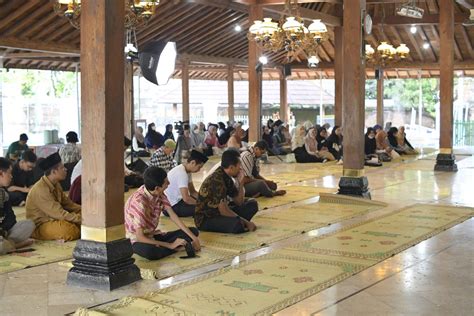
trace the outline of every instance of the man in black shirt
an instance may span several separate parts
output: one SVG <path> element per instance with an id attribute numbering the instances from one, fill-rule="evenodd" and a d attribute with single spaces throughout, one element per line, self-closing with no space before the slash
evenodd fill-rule
<path id="1" fill-rule="evenodd" d="M 31 151 L 25 151 L 21 156 L 20 160 L 13 165 L 11 186 L 8 189 L 10 200 L 13 206 L 23 206 L 25 203 L 27 195 L 30 189 L 34 183 L 34 179 L 32 171 L 35 166 L 37 160 L 37 156 Z"/>

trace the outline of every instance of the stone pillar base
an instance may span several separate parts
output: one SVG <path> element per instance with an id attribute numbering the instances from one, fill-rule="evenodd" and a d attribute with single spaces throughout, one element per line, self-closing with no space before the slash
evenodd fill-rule
<path id="1" fill-rule="evenodd" d="M 365 198 L 367 199 L 371 199 L 371 196 L 368 190 L 368 182 L 367 177 L 363 176 L 364 177 L 341 177 L 339 183 L 339 189 L 338 194 L 346 195 Z"/>
<path id="2" fill-rule="evenodd" d="M 455 156 L 454 154 L 445 154 L 441 153 L 437 155 L 436 162 L 434 169 L 436 171 L 442 171 L 457 172 L 458 170 L 456 163 Z"/>
<path id="3" fill-rule="evenodd" d="M 69 270 L 67 280 L 67 285 L 110 291 L 135 282 L 141 279 L 139 268 L 134 263 L 132 247 L 129 239 L 122 239 L 104 243 L 86 240 L 79 240 L 74 250 L 73 255 L 74 259 L 73 264 L 74 267 Z"/>

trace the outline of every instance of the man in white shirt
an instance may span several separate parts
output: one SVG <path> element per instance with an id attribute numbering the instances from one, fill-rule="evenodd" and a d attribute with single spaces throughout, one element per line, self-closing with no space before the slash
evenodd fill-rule
<path id="1" fill-rule="evenodd" d="M 193 216 L 195 212 L 196 202 L 198 194 L 193 184 L 191 174 L 199 172 L 208 159 L 205 155 L 198 151 L 192 149 L 190 156 L 185 163 L 173 168 L 168 174 L 169 185 L 165 192 L 166 195 L 175 213 L 180 217 L 184 217 Z"/>

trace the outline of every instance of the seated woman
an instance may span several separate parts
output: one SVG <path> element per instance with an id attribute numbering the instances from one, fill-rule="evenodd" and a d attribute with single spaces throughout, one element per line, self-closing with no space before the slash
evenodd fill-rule
<path id="1" fill-rule="evenodd" d="M 242 128 L 240 124 L 236 123 L 233 130 L 230 134 L 231 135 L 228 141 L 227 142 L 227 148 L 236 148 L 237 150 L 241 150 L 242 148 L 242 137 L 246 136 L 245 135 L 245 131 Z"/>
<path id="2" fill-rule="evenodd" d="M 308 153 L 306 149 L 305 143 L 305 139 L 306 131 L 304 125 L 297 125 L 294 130 L 294 135 L 292 139 L 292 152 L 294 153 L 296 161 L 299 163 L 304 163 L 321 162 L 324 160 Z"/>
<path id="3" fill-rule="evenodd" d="M 189 154 L 192 149 L 193 143 L 190 134 L 190 126 L 186 124 L 186 125 L 183 126 L 183 130 L 182 134 L 178 136 L 177 141 L 177 147 L 175 153 L 175 159 L 178 164 L 181 164 L 181 162 L 186 160 L 189 156 Z"/>
<path id="4" fill-rule="evenodd" d="M 342 160 L 343 155 L 342 138 L 343 140 L 342 132 L 342 128 L 338 125 L 334 126 L 330 135 L 327 139 L 326 142 L 327 147 L 330 153 L 334 156 L 336 160 Z"/>
<path id="5" fill-rule="evenodd" d="M 398 130 L 397 140 L 398 146 L 404 150 L 406 154 L 418 154 L 418 153 L 414 148 L 408 141 L 406 137 L 405 130 L 404 126 L 400 126 Z"/>
<path id="6" fill-rule="evenodd" d="M 316 140 L 318 144 L 318 150 L 322 150 L 324 147 L 324 150 L 328 150 L 327 141 L 327 131 L 325 127 L 320 127 L 316 129 L 317 132 L 316 136 Z"/>
<path id="7" fill-rule="evenodd" d="M 208 147 L 205 143 L 205 139 L 206 135 L 204 128 L 205 128 L 204 123 L 200 122 L 197 124 L 193 124 L 191 127 L 192 130 L 191 135 L 193 149 L 200 151 L 207 155 L 208 151 Z"/>
<path id="8" fill-rule="evenodd" d="M 160 148 L 163 144 L 165 140 L 165 138 L 160 133 L 156 131 L 156 127 L 154 123 L 149 123 L 147 133 L 145 137 L 145 143 L 147 148 L 152 149 L 156 149 Z"/>
<path id="9" fill-rule="evenodd" d="M 387 156 L 391 158 L 389 159 L 396 159 L 400 157 L 400 155 L 389 145 L 387 137 L 387 133 L 381 129 L 376 129 L 376 152 L 379 156 L 380 160 L 384 161 L 388 160 L 384 157 Z"/>
<path id="10" fill-rule="evenodd" d="M 139 127 L 136 128 L 134 135 L 132 139 L 132 146 L 135 156 L 140 157 L 150 157 L 151 155 L 148 151 L 145 142 L 145 138 L 143 135 L 143 128 L 139 126 Z"/>
<path id="11" fill-rule="evenodd" d="M 63 163 L 65 164 L 72 163 L 77 163 L 80 159 L 81 161 L 81 149 L 76 144 L 79 142 L 77 133 L 73 132 L 75 131 L 71 131 L 66 134 L 66 138 L 67 144 L 66 144 L 59 149 L 59 154 Z"/>
<path id="12" fill-rule="evenodd" d="M 278 148 L 280 152 L 280 154 L 287 154 L 291 152 L 291 136 L 287 138 L 287 136 L 284 131 L 287 131 L 287 127 L 282 124 L 275 128 L 274 129 L 273 138 L 274 146 Z"/>
<path id="13" fill-rule="evenodd" d="M 168 179 L 165 171 L 158 167 L 149 167 L 144 174 L 144 185 L 139 188 L 127 201 L 124 208 L 126 237 L 131 239 L 133 252 L 149 260 L 157 260 L 163 258 L 183 249 L 187 243 L 191 243 L 195 251 L 200 251 L 200 243 L 198 238 L 199 232 L 195 227 L 188 228 L 174 212 L 164 192 L 168 186 Z M 158 228 L 161 213 L 166 211 L 173 222 L 180 229 L 170 232 L 161 232 Z"/>
<path id="14" fill-rule="evenodd" d="M 173 133 L 173 125 L 171 124 L 167 124 L 165 127 L 164 140 L 171 139 L 174 141 L 175 141 L 175 139 Z"/>
<path id="15" fill-rule="evenodd" d="M 226 147 L 225 146 L 220 144 L 218 139 L 216 126 L 212 125 L 210 125 L 207 132 L 206 131 L 206 136 L 204 142 L 208 147 L 212 149 L 213 154 L 219 154 L 223 152 L 222 148 Z"/>
<path id="16" fill-rule="evenodd" d="M 398 138 L 397 140 L 398 133 L 398 129 L 395 127 L 391 127 L 387 133 L 387 137 L 390 147 L 394 150 L 399 154 L 405 154 L 405 150 L 401 147 L 398 144 Z"/>
<path id="17" fill-rule="evenodd" d="M 322 162 L 331 161 L 335 160 L 334 156 L 331 154 L 325 146 L 319 147 L 322 149 L 318 150 L 318 145 L 319 145 L 316 139 L 316 129 L 313 127 L 309 129 L 307 134 L 305 138 L 305 148 L 309 155 L 312 155 L 320 159 L 322 159 Z"/>

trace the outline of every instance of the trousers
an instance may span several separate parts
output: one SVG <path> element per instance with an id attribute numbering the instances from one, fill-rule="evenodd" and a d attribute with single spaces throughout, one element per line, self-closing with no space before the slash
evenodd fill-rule
<path id="1" fill-rule="evenodd" d="M 80 238 L 80 225 L 70 222 L 62 220 L 51 220 L 53 221 L 46 222 L 36 227 L 32 235 L 32 238 L 43 240 L 60 240 L 69 241 L 76 240 Z"/>
<path id="2" fill-rule="evenodd" d="M 205 217 L 200 225 L 199 229 L 203 231 L 226 233 L 238 234 L 246 232 L 246 226 L 241 222 L 240 216 L 249 222 L 258 211 L 258 205 L 257 201 L 253 199 L 249 199 L 244 202 L 241 206 L 231 205 L 230 208 L 240 217 L 232 217 L 222 216 L 218 216 L 210 218 Z"/>

